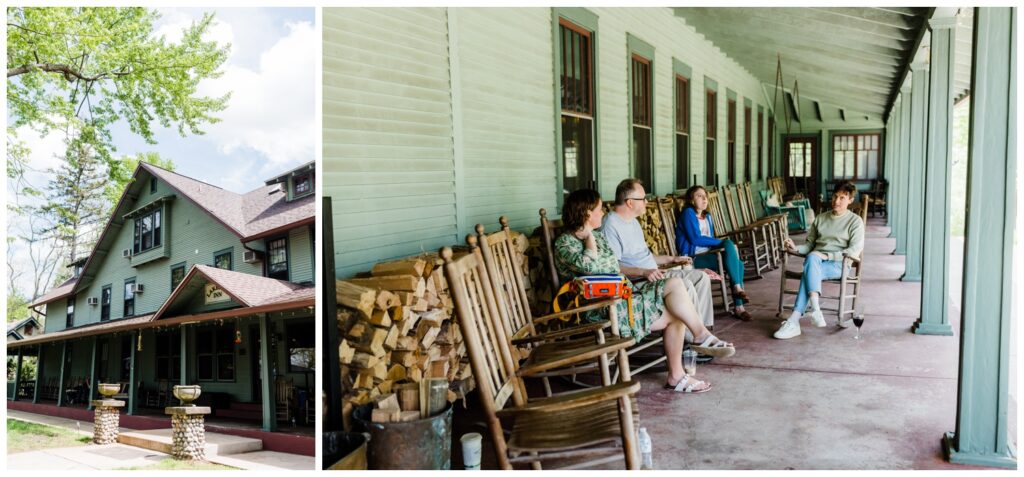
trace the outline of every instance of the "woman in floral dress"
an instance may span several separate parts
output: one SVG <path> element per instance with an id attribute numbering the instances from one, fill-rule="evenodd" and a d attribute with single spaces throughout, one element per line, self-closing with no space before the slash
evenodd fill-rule
<path id="1" fill-rule="evenodd" d="M 663 331 L 665 352 L 670 372 L 664 388 L 681 392 L 696 393 L 710 390 L 710 384 L 686 375 L 682 365 L 682 355 L 685 332 L 688 326 L 694 337 L 693 350 L 703 354 L 719 357 L 727 357 L 736 353 L 733 345 L 718 339 L 707 330 L 688 295 L 681 279 L 674 277 L 665 279 L 634 284 L 632 300 L 634 323 L 630 326 L 626 300 L 618 304 L 620 334 L 625 337 L 633 337 L 638 341 L 653 331 Z M 585 275 L 619 273 L 619 264 L 607 241 L 599 231 L 604 213 L 599 193 L 588 188 L 571 193 L 564 204 L 562 218 L 565 230 L 556 240 L 554 246 L 556 266 L 563 280 Z M 606 319 L 601 309 L 584 313 L 586 320 L 595 321 Z"/>

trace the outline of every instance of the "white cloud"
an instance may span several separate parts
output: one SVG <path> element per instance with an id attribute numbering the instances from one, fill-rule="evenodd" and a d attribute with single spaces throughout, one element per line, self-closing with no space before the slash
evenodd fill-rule
<path id="1" fill-rule="evenodd" d="M 231 90 L 232 96 L 227 109 L 219 114 L 222 122 L 207 127 L 206 139 L 214 142 L 222 153 L 229 154 L 239 151 L 253 150 L 266 158 L 259 173 L 278 171 L 285 165 L 308 161 L 314 157 L 315 123 L 314 117 L 315 107 L 314 99 L 315 83 L 314 73 L 316 36 L 313 26 L 306 22 L 287 24 L 288 33 L 260 56 L 258 71 L 231 64 L 225 68 L 225 73 L 219 78 L 201 82 L 199 90 L 200 95 L 220 96 Z"/>

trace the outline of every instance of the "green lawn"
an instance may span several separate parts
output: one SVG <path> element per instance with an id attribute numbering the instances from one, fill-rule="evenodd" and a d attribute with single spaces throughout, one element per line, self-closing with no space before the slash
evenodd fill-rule
<path id="1" fill-rule="evenodd" d="M 199 461 L 195 462 L 189 461 L 181 461 L 170 458 L 166 458 L 154 464 L 146 466 L 128 467 L 116 469 L 117 470 L 237 470 L 235 468 L 209 462 Z"/>
<path id="2" fill-rule="evenodd" d="M 70 430 L 51 426 L 26 422 L 13 419 L 7 419 L 7 453 L 11 454 L 48 448 L 80 446 L 85 445 L 91 442 L 91 438 Z"/>

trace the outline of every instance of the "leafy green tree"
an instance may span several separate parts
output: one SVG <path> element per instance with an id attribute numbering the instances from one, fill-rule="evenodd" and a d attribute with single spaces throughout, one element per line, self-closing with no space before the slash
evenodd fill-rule
<path id="1" fill-rule="evenodd" d="M 30 301 L 27 297 L 23 296 L 19 291 L 9 284 L 7 292 L 7 322 L 9 323 L 21 320 L 29 317 L 29 312 L 28 305 Z"/>
<path id="2" fill-rule="evenodd" d="M 108 182 L 104 192 L 107 201 L 111 209 L 116 205 L 123 192 L 132 179 L 132 174 L 140 163 L 143 162 L 157 166 L 161 168 L 173 171 L 176 167 L 172 159 L 162 157 L 156 152 L 144 152 L 134 156 L 123 156 L 116 160 L 111 162 L 109 166 L 108 177 Z"/>
<path id="3" fill-rule="evenodd" d="M 203 79 L 220 77 L 219 69 L 228 56 L 230 45 L 221 46 L 201 38 L 215 19 L 210 13 L 184 30 L 181 42 L 172 43 L 154 35 L 154 22 L 160 17 L 156 11 L 138 7 L 121 8 L 103 7 L 56 7 L 36 8 L 8 7 L 7 12 L 7 98 L 9 123 L 14 129 L 28 124 L 42 133 L 74 127 L 76 131 L 69 146 L 85 143 L 102 161 L 111 162 L 113 150 L 110 128 L 113 123 L 124 119 L 132 132 L 154 144 L 152 124 L 177 129 L 180 134 L 202 134 L 201 125 L 219 121 L 213 114 L 225 109 L 229 96 L 207 97 L 198 94 L 198 85 Z"/>

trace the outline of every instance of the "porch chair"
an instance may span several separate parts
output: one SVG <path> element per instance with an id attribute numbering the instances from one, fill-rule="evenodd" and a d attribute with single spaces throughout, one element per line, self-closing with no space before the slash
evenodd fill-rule
<path id="1" fill-rule="evenodd" d="M 788 232 L 802 233 L 806 231 L 810 223 L 807 212 L 808 210 L 802 203 L 797 205 L 786 205 L 782 204 L 780 197 L 777 193 L 766 190 L 759 192 L 764 210 L 770 214 L 784 214 L 787 216 Z"/>
<path id="2" fill-rule="evenodd" d="M 294 400 L 294 385 L 291 379 L 287 378 L 278 377 L 275 382 L 276 395 L 275 404 L 275 415 L 277 421 L 291 422 L 293 416 L 292 409 L 292 404 Z"/>
<path id="3" fill-rule="evenodd" d="M 551 222 L 547 218 L 545 209 L 540 209 L 541 228 L 543 232 L 543 244 L 545 256 L 545 260 L 548 264 L 554 290 L 558 291 L 563 284 L 555 266 L 553 244 L 561 224 L 557 227 Z M 631 356 L 664 342 L 661 332 L 652 332 L 641 342 L 629 349 L 628 354 Z M 663 354 L 655 357 L 649 362 L 635 369 L 631 370 L 631 374 L 636 374 L 651 368 L 667 360 Z M 579 382 L 573 377 L 572 381 L 576 384 L 584 384 Z M 612 334 L 618 335 L 617 331 Z M 616 377 L 619 371 L 617 369 Z"/>
<path id="4" fill-rule="evenodd" d="M 624 350 L 634 341 L 629 339 L 596 347 L 587 359 L 583 354 L 521 367 L 512 356 L 510 342 L 500 321 L 497 305 L 480 249 L 476 248 L 455 260 L 451 248 L 445 247 L 440 251 L 460 327 L 464 337 L 499 468 L 510 471 L 514 464 L 528 464 L 539 471 L 543 462 L 557 459 L 586 457 L 586 461 L 565 468 L 587 467 L 623 459 L 627 469 L 638 469 L 640 465 L 634 421 L 634 397 L 640 388 L 639 382 L 630 381 L 628 358 Z M 523 378 L 550 369 L 599 356 L 603 386 L 528 403 Z M 621 369 L 625 369 L 622 382 L 612 386 L 607 361 L 608 353 L 616 353 Z M 503 424 L 502 419 L 513 422 L 510 430 Z M 612 306 L 612 327 L 617 322 Z"/>
<path id="5" fill-rule="evenodd" d="M 857 309 L 860 293 L 861 276 L 863 263 L 863 250 L 858 257 L 843 255 L 843 269 L 840 279 L 823 280 L 820 300 L 837 300 L 836 308 L 821 306 L 822 311 L 835 311 L 840 326 L 846 327 L 850 324 L 844 320 L 844 315 L 854 315 Z M 804 258 L 804 256 L 794 252 L 788 251 L 783 255 L 782 270 L 780 277 L 780 286 L 779 301 L 776 316 L 781 318 L 785 310 L 792 310 L 795 303 L 796 296 L 799 291 L 799 284 L 803 274 L 803 260 L 799 261 L 800 268 L 796 270 L 787 268 L 790 256 Z M 825 288 L 826 283 L 838 284 L 838 294 L 827 296 Z M 794 296 L 794 302 L 790 304 L 784 304 L 786 295 Z M 787 287 L 787 281 L 795 280 L 795 287 L 791 288 Z M 852 299 L 852 304 L 847 309 L 847 303 Z M 851 285 L 853 289 L 851 294 L 849 289 Z"/>
<path id="6" fill-rule="evenodd" d="M 732 238 L 748 272 L 753 277 L 761 278 L 768 267 L 768 247 L 767 232 L 763 226 L 743 226 L 739 221 L 736 203 L 733 199 L 734 195 L 729 186 L 724 186 L 720 192 L 709 193 L 709 209 L 713 217 L 718 215 L 715 225 L 716 234 L 720 237 L 728 237 Z M 722 223 L 722 228 L 718 227 L 718 222 Z"/>
<path id="7" fill-rule="evenodd" d="M 874 217 L 876 213 L 880 213 L 884 218 L 886 213 L 886 199 L 887 181 L 884 179 L 876 179 L 872 181 L 872 185 L 869 193 L 871 196 L 871 201 L 870 212 L 872 217 Z"/>
<path id="8" fill-rule="evenodd" d="M 477 234 L 466 238 L 471 251 L 479 247 L 488 278 L 494 292 L 498 312 L 497 316 L 512 344 L 510 350 L 512 357 L 524 367 L 529 367 L 538 362 L 569 357 L 581 353 L 589 352 L 592 347 L 606 342 L 604 329 L 616 329 L 609 320 L 564 326 L 552 331 L 540 332 L 538 328 L 547 328 L 553 321 L 579 312 L 611 307 L 617 300 L 602 300 L 587 304 L 578 308 L 534 318 L 530 310 L 525 287 L 526 275 L 519 266 L 522 257 L 514 244 L 507 217 L 503 216 L 499 218 L 502 230 L 486 235 L 484 226 L 479 223 L 476 227 Z M 542 378 L 546 397 L 553 395 L 548 378 L 552 376 L 573 376 L 573 382 L 581 384 L 574 379 L 577 374 L 593 373 L 599 371 L 597 359 L 593 358 L 588 361 L 578 361 L 571 365 L 538 373 L 533 377 Z M 632 340 L 612 336 L 611 341 Z"/>
<path id="9" fill-rule="evenodd" d="M 658 202 L 663 228 L 663 234 L 667 237 L 672 255 L 679 255 L 676 245 L 676 229 L 678 216 L 685 206 L 685 200 L 681 198 L 670 197 Z M 721 297 L 722 307 L 726 313 L 732 313 L 732 301 L 730 288 L 724 280 L 719 282 L 720 286 L 717 294 L 712 286 L 713 297 Z M 714 247 L 703 253 L 693 256 L 716 255 L 717 264 L 716 273 L 723 278 L 726 276 L 722 254 L 724 251 L 724 247 Z"/>
<path id="10" fill-rule="evenodd" d="M 780 260 L 780 256 L 784 248 L 784 231 L 781 223 L 784 217 L 780 214 L 770 214 L 759 216 L 756 210 L 752 197 L 750 182 L 745 182 L 737 185 L 737 193 L 741 216 L 744 220 L 744 225 L 749 227 L 756 226 L 763 226 L 767 235 L 768 265 L 771 270 L 777 268 Z"/>

